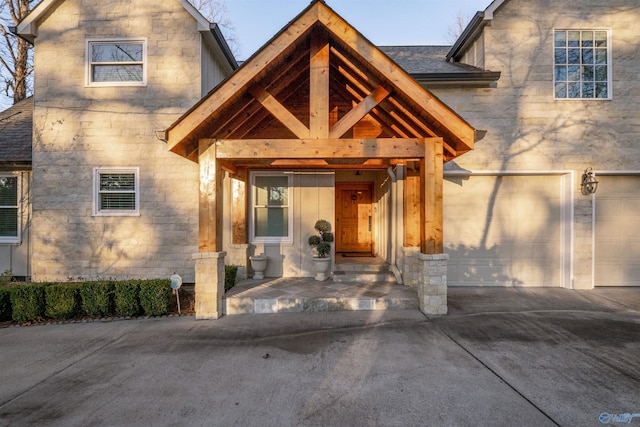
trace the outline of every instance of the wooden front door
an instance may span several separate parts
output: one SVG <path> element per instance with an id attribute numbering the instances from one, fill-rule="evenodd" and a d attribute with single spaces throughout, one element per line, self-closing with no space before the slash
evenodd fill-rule
<path id="1" fill-rule="evenodd" d="M 336 252 L 355 252 L 373 254 L 373 210 L 372 205 L 373 199 L 372 195 L 373 183 L 336 183 Z"/>

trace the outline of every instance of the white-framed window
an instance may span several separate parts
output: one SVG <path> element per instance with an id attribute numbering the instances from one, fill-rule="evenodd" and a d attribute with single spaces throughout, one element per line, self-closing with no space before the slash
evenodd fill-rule
<path id="1" fill-rule="evenodd" d="M 0 174 L 0 243 L 11 244 L 20 243 L 20 234 L 21 230 L 20 215 L 20 180 L 18 175 L 12 174 Z"/>
<path id="2" fill-rule="evenodd" d="M 86 45 L 86 82 L 87 86 L 146 86 L 146 39 L 88 39 Z"/>
<path id="3" fill-rule="evenodd" d="M 251 236 L 252 242 L 275 243 L 291 243 L 293 239 L 293 215 L 291 183 L 292 175 L 275 172 L 252 172 L 251 177 Z"/>
<path id="4" fill-rule="evenodd" d="M 611 46 L 609 30 L 554 30 L 554 91 L 556 99 L 611 99 Z"/>
<path id="5" fill-rule="evenodd" d="M 135 216 L 139 215 L 139 168 L 122 168 L 103 167 L 99 168 L 94 168 L 94 215 L 99 216 Z"/>

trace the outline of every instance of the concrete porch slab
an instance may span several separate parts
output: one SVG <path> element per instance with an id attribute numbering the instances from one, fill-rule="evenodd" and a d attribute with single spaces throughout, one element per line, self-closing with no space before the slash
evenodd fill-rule
<path id="1" fill-rule="evenodd" d="M 330 280 L 322 282 L 316 281 L 312 278 L 277 278 L 258 280 L 248 279 L 240 282 L 225 294 L 223 298 L 223 313 L 227 315 L 246 314 L 266 314 L 292 312 L 358 311 L 379 310 L 414 310 L 419 308 L 417 292 L 413 288 L 388 282 L 335 282 Z"/>

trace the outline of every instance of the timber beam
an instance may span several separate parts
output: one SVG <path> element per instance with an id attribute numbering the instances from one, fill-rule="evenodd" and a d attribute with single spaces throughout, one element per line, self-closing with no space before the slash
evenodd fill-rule
<path id="1" fill-rule="evenodd" d="M 216 156 L 220 159 L 238 160 L 255 159 L 326 159 L 338 158 L 395 159 L 404 159 L 425 158 L 425 144 L 441 145 L 441 138 L 409 138 L 405 139 L 395 138 L 349 139 L 300 139 L 294 140 L 282 139 L 244 140 L 216 140 Z"/>

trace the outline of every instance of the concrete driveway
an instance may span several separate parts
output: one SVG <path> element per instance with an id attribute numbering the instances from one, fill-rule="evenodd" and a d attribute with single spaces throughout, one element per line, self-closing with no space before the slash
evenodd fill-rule
<path id="1" fill-rule="evenodd" d="M 558 289 L 494 289 L 460 288 L 449 290 L 450 315 L 428 319 L 414 310 L 396 311 L 330 312 L 232 316 L 213 321 L 197 321 L 189 317 L 6 328 L 0 331 L 0 425 L 54 425 L 65 426 L 118 425 L 370 426 L 449 425 L 587 426 L 610 425 L 640 425 L 640 288 L 573 291 Z"/>

